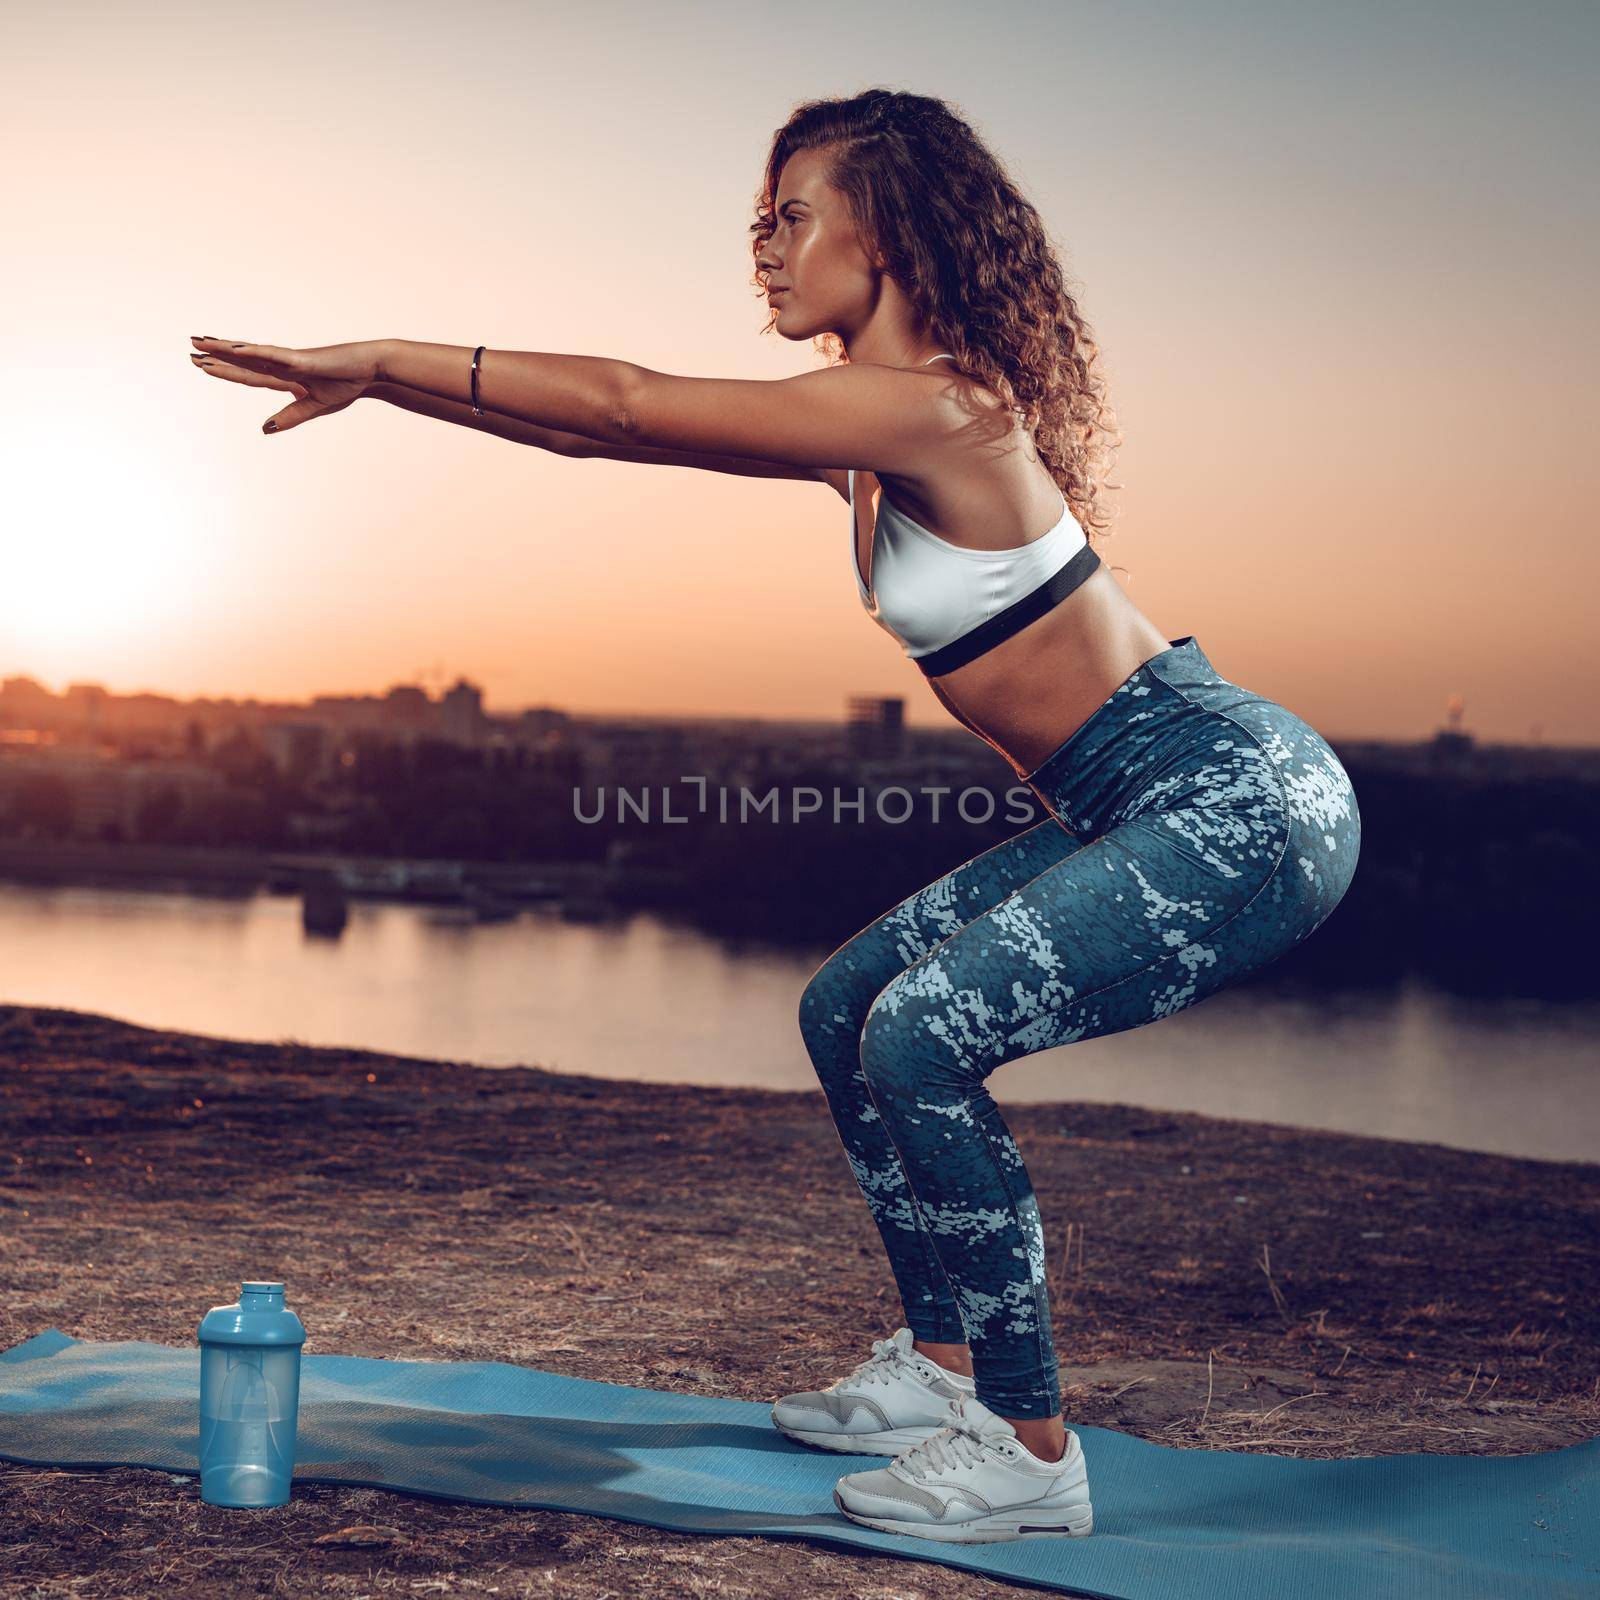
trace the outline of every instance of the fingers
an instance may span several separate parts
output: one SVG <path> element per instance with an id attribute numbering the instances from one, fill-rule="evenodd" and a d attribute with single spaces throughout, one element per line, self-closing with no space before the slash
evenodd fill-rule
<path id="1" fill-rule="evenodd" d="M 215 338 L 208 336 L 190 336 L 197 349 L 218 354 L 239 355 L 249 358 L 267 360 L 280 359 L 286 353 L 281 347 Z"/>
<path id="2" fill-rule="evenodd" d="M 191 351 L 190 359 L 197 368 L 213 376 L 248 385 L 291 392 L 302 396 L 305 391 L 297 384 L 283 376 L 242 366 L 215 356 L 207 356 Z"/>
<path id="3" fill-rule="evenodd" d="M 280 372 L 294 368 L 293 352 L 282 347 L 200 336 L 190 336 L 199 351 L 219 357 L 236 366 L 260 372 Z"/>
<path id="4" fill-rule="evenodd" d="M 294 396 L 294 402 L 267 420 L 261 431 L 276 434 L 316 417 L 333 414 L 351 404 L 360 392 L 360 384 L 348 382 L 330 385 L 334 392 L 350 391 L 330 404 L 330 394 L 313 390 L 290 375 L 297 365 L 295 351 L 280 347 L 201 336 L 190 336 L 197 349 L 189 353 L 192 364 L 209 375 L 248 386 L 287 392 Z"/>
<path id="5" fill-rule="evenodd" d="M 328 415 L 343 409 L 346 404 L 327 406 L 305 396 L 272 416 L 263 424 L 262 431 L 266 433 L 277 433 L 319 416 Z"/>

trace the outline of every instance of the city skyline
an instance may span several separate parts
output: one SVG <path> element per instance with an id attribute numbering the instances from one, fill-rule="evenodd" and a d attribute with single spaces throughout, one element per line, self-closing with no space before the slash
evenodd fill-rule
<path id="1" fill-rule="evenodd" d="M 354 707 L 385 708 L 399 718 L 447 710 L 454 704 L 470 707 L 471 715 L 490 721 L 547 718 L 557 722 L 604 721 L 717 722 L 770 722 L 825 726 L 845 724 L 860 702 L 909 709 L 909 696 L 848 690 L 839 708 L 813 716 L 791 717 L 721 712 L 680 712 L 639 710 L 582 711 L 547 698 L 508 704 L 491 703 L 483 694 L 483 686 L 464 673 L 431 673 L 364 690 L 317 691 L 306 697 L 235 696 L 207 694 L 184 696 L 149 688 L 122 692 L 97 681 L 78 679 L 54 687 L 29 672 L 0 674 L 0 744 L 17 741 L 6 736 L 32 730 L 6 722 L 16 690 L 35 691 L 63 704 L 93 708 L 106 701 L 159 701 L 178 707 L 198 706 L 265 711 L 335 712 Z M 1600 749 L 1600 741 L 1563 741 L 1550 738 L 1541 724 L 1531 724 L 1526 738 L 1481 739 L 1467 715 L 1467 707 L 1461 695 L 1449 695 L 1429 727 L 1389 740 L 1354 733 L 1332 736 L 1358 742 L 1409 744 L 1465 735 L 1470 742 L 1539 748 Z M 904 725 L 919 732 L 962 731 L 949 720 L 917 723 L 906 719 Z"/>

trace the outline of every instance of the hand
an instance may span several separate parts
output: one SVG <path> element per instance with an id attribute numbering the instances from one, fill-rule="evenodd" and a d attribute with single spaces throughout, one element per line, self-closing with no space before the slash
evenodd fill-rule
<path id="1" fill-rule="evenodd" d="M 280 432 L 314 418 L 342 410 L 380 379 L 381 342 L 372 341 L 299 349 L 205 337 L 190 336 L 197 349 L 189 354 L 196 367 L 214 376 L 245 385 L 290 392 L 295 402 L 279 411 L 263 425 L 263 432 Z"/>

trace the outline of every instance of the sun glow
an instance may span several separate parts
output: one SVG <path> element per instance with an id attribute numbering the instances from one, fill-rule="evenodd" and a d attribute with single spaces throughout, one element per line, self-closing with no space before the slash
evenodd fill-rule
<path id="1" fill-rule="evenodd" d="M 167 630 L 192 610 L 209 561 L 203 559 L 201 521 L 204 500 L 171 481 L 169 460 L 136 433 L 127 439 L 61 425 L 59 418 L 12 414 L 0 453 L 0 635 L 10 661 L 70 660 L 73 653 L 111 641 L 133 644 L 157 628 Z"/>

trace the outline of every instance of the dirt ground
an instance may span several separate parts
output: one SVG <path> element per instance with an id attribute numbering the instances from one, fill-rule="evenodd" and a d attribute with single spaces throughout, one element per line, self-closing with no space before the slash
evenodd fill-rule
<path id="1" fill-rule="evenodd" d="M 203 1311 L 235 1297 L 241 1274 L 283 1277 L 314 1353 L 507 1361 L 592 1379 L 760 1401 L 832 1381 L 901 1322 L 891 1275 L 821 1095 L 657 1086 L 283 1044 L 245 1044 L 149 1030 L 82 1013 L 0 1006 L 0 1348 L 54 1326 L 77 1338 L 193 1344 Z M 1067 1417 L 1172 1445 L 1324 1457 L 1419 1450 L 1487 1454 L 1558 1448 L 1600 1432 L 1600 1165 L 1536 1161 L 1121 1106 L 1006 1106 L 1044 1211 Z M 593 1516 L 440 1502 L 379 1490 L 307 1484 L 241 1541 L 233 1512 L 201 1503 L 197 1479 L 142 1469 L 56 1470 L 0 1462 L 0 1594 L 151 1597 L 175 1584 L 201 1595 L 817 1596 L 888 1600 L 998 1595 L 1014 1587 L 914 1559 L 856 1555 L 818 1542 L 668 1533 Z"/>

